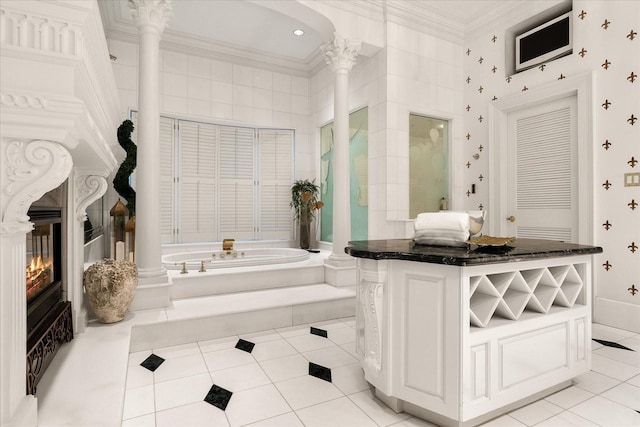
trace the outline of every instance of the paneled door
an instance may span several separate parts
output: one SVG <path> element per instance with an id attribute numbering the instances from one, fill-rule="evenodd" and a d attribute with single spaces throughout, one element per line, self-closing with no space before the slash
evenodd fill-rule
<path id="1" fill-rule="evenodd" d="M 508 158 L 507 175 L 507 215 L 501 220 L 506 221 L 507 235 L 525 238 L 536 238 L 578 243 L 578 205 L 577 102 L 576 95 L 563 98 L 510 112 L 508 116 L 507 153 Z"/>

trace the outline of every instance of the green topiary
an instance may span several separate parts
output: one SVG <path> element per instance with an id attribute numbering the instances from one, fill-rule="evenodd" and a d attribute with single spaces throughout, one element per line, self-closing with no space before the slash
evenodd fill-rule
<path id="1" fill-rule="evenodd" d="M 120 166 L 113 180 L 114 188 L 120 196 L 124 198 L 127 202 L 126 206 L 131 216 L 135 216 L 136 192 L 129 184 L 129 178 L 136 167 L 137 161 L 137 148 L 135 144 L 131 139 L 131 134 L 134 130 L 134 126 L 132 120 L 125 120 L 119 127 L 117 131 L 118 142 L 126 152 L 126 157 Z"/>

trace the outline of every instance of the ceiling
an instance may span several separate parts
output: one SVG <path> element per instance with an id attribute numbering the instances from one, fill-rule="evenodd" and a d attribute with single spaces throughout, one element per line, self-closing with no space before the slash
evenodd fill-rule
<path id="1" fill-rule="evenodd" d="M 163 44 L 188 52 L 195 49 L 223 52 L 227 55 L 242 57 L 249 63 L 259 61 L 278 66 L 287 66 L 306 72 L 323 61 L 319 46 L 330 39 L 333 29 L 327 30 L 331 25 L 328 19 L 292 0 L 173 0 L 173 16 L 169 21 L 162 38 Z M 453 23 L 461 29 L 478 19 L 523 2 L 523 0 L 386 0 L 387 11 L 392 7 L 401 8 L 411 13 Z M 137 32 L 126 0 L 99 0 L 105 31 L 110 38 L 136 40 Z M 382 11 L 383 0 L 340 0 L 344 7 L 354 11 L 370 9 Z M 293 5 L 306 10 L 301 13 L 291 14 L 302 18 L 297 19 L 270 8 L 291 9 Z M 292 34 L 294 29 L 301 29 L 306 32 L 301 38 Z M 318 30 L 322 25 L 309 25 L 304 22 L 317 23 L 322 20 L 325 28 Z"/>

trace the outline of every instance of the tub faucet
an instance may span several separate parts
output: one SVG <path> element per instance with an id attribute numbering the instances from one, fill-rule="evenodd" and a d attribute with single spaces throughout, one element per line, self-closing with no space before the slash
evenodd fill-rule
<path id="1" fill-rule="evenodd" d="M 224 239 L 222 245 L 223 252 L 224 251 L 233 251 L 234 239 Z"/>

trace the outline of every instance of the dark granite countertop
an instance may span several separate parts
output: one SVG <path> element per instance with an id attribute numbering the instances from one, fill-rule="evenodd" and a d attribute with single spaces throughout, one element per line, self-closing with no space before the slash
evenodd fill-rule
<path id="1" fill-rule="evenodd" d="M 345 249 L 345 253 L 358 258 L 364 258 L 376 260 L 402 260 L 461 266 L 469 266 L 495 263 L 514 262 L 577 255 L 601 253 L 603 251 L 601 247 L 574 244 L 548 240 L 519 238 L 505 247 L 479 247 L 475 245 L 467 245 L 467 247 L 451 247 L 420 245 L 409 239 L 370 240 L 362 241 L 351 241 Z"/>

